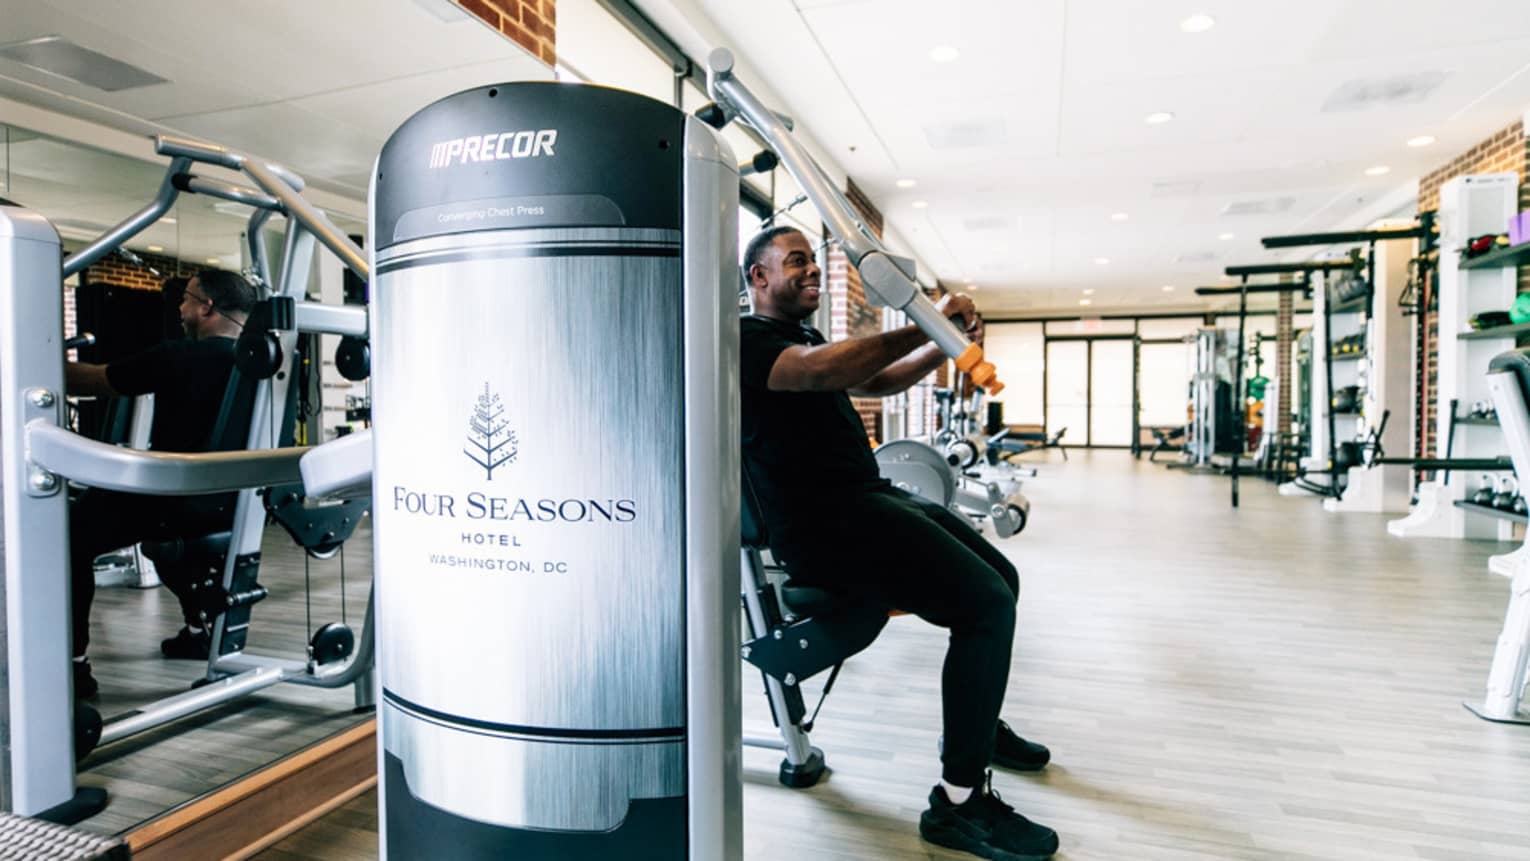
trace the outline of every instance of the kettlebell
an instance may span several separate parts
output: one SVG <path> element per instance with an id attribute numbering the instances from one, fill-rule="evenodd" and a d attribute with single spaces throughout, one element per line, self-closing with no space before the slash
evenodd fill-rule
<path id="1" fill-rule="evenodd" d="M 1360 391 L 1358 386 L 1346 386 L 1335 391 L 1331 403 L 1332 410 L 1337 413 L 1350 413 L 1358 411 L 1360 399 Z"/>
<path id="2" fill-rule="evenodd" d="M 1501 510 L 1512 511 L 1515 497 L 1518 495 L 1517 480 L 1510 474 L 1500 481 L 1498 491 L 1493 498 L 1493 505 Z"/>
<path id="3" fill-rule="evenodd" d="M 1485 474 L 1479 479 L 1479 488 L 1472 494 L 1471 501 L 1475 504 L 1489 506 L 1494 504 L 1494 493 L 1492 485 L 1492 477 Z"/>

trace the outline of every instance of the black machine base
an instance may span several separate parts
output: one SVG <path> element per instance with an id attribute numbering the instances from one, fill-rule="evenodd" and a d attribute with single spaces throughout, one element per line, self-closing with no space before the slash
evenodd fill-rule
<path id="1" fill-rule="evenodd" d="M 92 752 L 99 743 L 103 728 L 103 720 L 98 710 L 87 704 L 76 701 L 74 709 L 74 746 L 75 762 L 80 762 Z"/>
<path id="2" fill-rule="evenodd" d="M 664 861 L 686 857 L 687 805 L 685 797 L 633 800 L 626 818 L 617 828 L 607 832 L 565 832 L 510 828 L 467 819 L 431 805 L 411 795 L 401 760 L 391 753 L 385 753 L 385 817 L 388 856 L 406 859 L 442 857 L 444 847 L 450 847 L 450 856 L 461 861 L 521 858 L 556 858 L 565 861 L 609 861 L 614 858 L 635 861 Z"/>
<path id="3" fill-rule="evenodd" d="M 73 825 L 99 813 L 106 807 L 108 797 L 106 790 L 94 787 L 78 787 L 72 799 L 38 813 L 33 818 L 48 822 L 64 825 Z"/>
<path id="4" fill-rule="evenodd" d="M 807 761 L 794 766 L 789 760 L 783 759 L 779 772 L 779 782 L 784 786 L 790 788 L 807 788 L 816 785 L 827 771 L 825 759 L 822 750 L 814 746 Z"/>

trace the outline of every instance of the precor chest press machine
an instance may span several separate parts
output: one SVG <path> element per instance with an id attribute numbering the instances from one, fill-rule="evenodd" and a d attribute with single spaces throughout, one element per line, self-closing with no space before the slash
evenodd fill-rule
<path id="1" fill-rule="evenodd" d="M 381 847 L 384 857 L 424 857 L 450 844 L 455 858 L 737 859 L 742 856 L 738 610 L 734 574 L 740 558 L 736 215 L 738 175 L 735 158 L 714 128 L 667 105 L 618 90 L 570 84 L 513 83 L 470 90 L 434 103 L 400 126 L 381 152 L 372 186 L 374 430 L 319 447 L 303 459 L 305 482 L 311 494 L 372 481 L 379 502 L 374 535 L 378 604 Z M 714 124 L 741 117 L 760 133 L 815 203 L 880 302 L 901 308 L 982 383 L 997 389 L 994 371 L 870 234 L 777 117 L 732 77 L 732 55 L 720 50 L 710 58 Z"/>

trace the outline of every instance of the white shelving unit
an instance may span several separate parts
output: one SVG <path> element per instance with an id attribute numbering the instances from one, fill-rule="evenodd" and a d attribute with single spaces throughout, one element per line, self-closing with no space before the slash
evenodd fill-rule
<path id="1" fill-rule="evenodd" d="M 1410 449 L 1412 420 L 1412 391 L 1410 326 L 1399 303 L 1408 281 L 1408 262 L 1416 252 L 1416 240 L 1399 239 L 1376 243 L 1373 282 L 1374 295 L 1368 318 L 1363 307 L 1334 313 L 1334 340 L 1353 334 L 1363 334 L 1364 352 L 1334 357 L 1335 388 L 1358 384 L 1363 393 L 1361 416 L 1336 416 L 1336 430 L 1340 440 L 1363 440 L 1381 425 L 1383 417 L 1390 410 L 1381 445 L 1386 452 L 1406 452 Z M 1408 466 L 1386 465 L 1371 468 L 1359 467 L 1348 470 L 1342 499 L 1324 499 L 1324 509 L 1333 512 L 1407 512 L 1410 501 L 1413 477 Z M 1411 227 L 1412 223 L 1376 223 L 1371 229 Z"/>
<path id="2" fill-rule="evenodd" d="M 1492 357 L 1514 348 L 1517 331 L 1504 330 L 1473 332 L 1468 321 L 1479 312 L 1508 310 L 1516 297 L 1517 269 L 1513 266 L 1497 268 L 1463 268 L 1460 253 L 1471 237 L 1504 232 L 1508 219 L 1518 211 L 1519 176 L 1514 173 L 1459 176 L 1442 186 L 1438 221 L 1441 230 L 1438 287 L 1439 304 L 1436 415 L 1437 456 L 1463 458 L 1494 458 L 1508 455 L 1500 428 L 1486 424 L 1456 424 L 1452 441 L 1451 401 L 1464 413 L 1476 401 L 1492 401 L 1486 372 Z M 1387 529 L 1392 535 L 1511 540 L 1514 524 L 1504 517 L 1456 506 L 1475 489 L 1477 473 L 1454 471 L 1420 485 L 1417 502 L 1406 517 L 1388 522 Z"/>

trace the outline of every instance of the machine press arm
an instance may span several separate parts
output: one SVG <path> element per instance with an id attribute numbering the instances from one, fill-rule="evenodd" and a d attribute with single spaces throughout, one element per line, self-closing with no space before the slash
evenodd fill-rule
<path id="1" fill-rule="evenodd" d="M 756 96 L 733 75 L 734 59 L 730 51 L 719 47 L 708 56 L 710 92 L 727 119 L 738 117 L 758 131 L 814 205 L 859 272 L 868 295 L 876 303 L 901 310 L 978 385 L 994 395 L 1003 389 L 992 364 L 984 360 L 982 348 L 968 340 L 960 329 L 938 311 L 913 278 L 857 218 L 855 212 L 803 146 L 796 141 L 786 121 L 765 107 Z"/>

